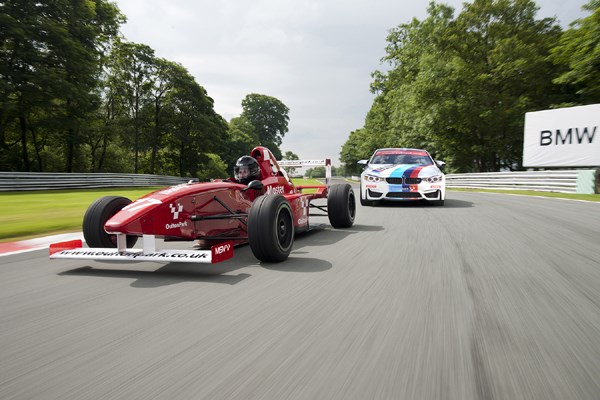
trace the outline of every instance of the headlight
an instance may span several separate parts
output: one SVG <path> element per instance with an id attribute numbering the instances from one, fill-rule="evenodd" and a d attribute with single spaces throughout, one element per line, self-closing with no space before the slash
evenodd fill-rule
<path id="1" fill-rule="evenodd" d="M 433 176 L 421 178 L 423 182 L 434 183 L 442 182 L 443 180 L 443 175 L 435 175 Z"/>
<path id="2" fill-rule="evenodd" d="M 377 176 L 369 175 L 365 175 L 364 178 L 365 181 L 372 182 L 385 182 L 385 178 L 382 178 Z"/>

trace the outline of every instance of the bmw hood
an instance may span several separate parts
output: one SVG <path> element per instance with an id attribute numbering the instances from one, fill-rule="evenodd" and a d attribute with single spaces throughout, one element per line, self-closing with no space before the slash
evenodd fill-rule
<path id="1" fill-rule="evenodd" d="M 363 171 L 363 175 L 366 174 L 376 176 L 383 178 L 425 178 L 438 175 L 442 175 L 442 173 L 436 165 L 425 165 L 403 164 L 399 165 L 379 164 L 371 164 Z"/>

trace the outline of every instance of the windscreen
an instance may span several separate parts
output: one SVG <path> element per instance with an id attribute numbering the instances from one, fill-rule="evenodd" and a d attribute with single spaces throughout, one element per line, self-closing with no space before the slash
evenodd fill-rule
<path id="1" fill-rule="evenodd" d="M 428 165 L 432 165 L 433 161 L 426 151 L 420 150 L 385 149 L 387 150 L 380 150 L 376 151 L 370 161 L 370 164 L 407 164 Z"/>

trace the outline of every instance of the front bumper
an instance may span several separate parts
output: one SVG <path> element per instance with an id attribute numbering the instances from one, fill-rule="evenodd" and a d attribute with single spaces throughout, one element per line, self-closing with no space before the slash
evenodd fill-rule
<path id="1" fill-rule="evenodd" d="M 371 183 L 363 185 L 361 195 L 364 200 L 376 201 L 377 200 L 402 201 L 411 201 L 420 200 L 433 201 L 445 199 L 445 184 L 428 184 L 424 183 L 412 185 L 392 185 L 385 183 Z"/>

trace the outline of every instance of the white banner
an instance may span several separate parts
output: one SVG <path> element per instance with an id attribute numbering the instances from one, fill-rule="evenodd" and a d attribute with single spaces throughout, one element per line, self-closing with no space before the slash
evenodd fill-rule
<path id="1" fill-rule="evenodd" d="M 523 155 L 523 167 L 585 167 L 600 166 L 600 104 L 590 105 L 526 113 L 525 120 Z"/>

